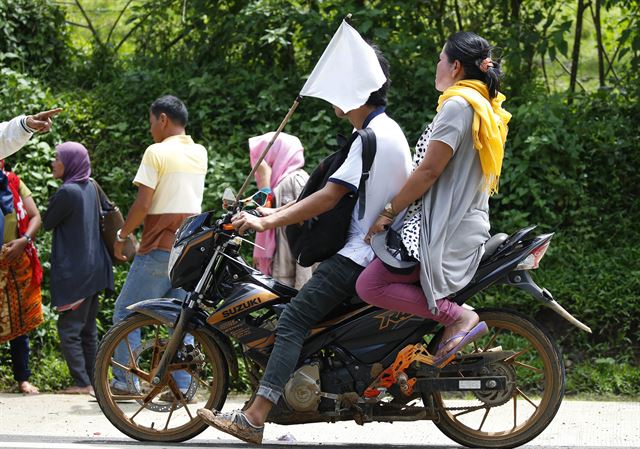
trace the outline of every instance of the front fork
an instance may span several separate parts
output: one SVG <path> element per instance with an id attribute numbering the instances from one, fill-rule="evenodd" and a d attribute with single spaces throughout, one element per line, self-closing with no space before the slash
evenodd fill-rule
<path id="1" fill-rule="evenodd" d="M 172 361 L 187 332 L 187 328 L 188 324 L 197 312 L 195 309 L 195 302 L 190 298 L 191 294 L 185 301 L 186 305 L 185 307 L 184 303 L 176 324 L 172 335 L 168 342 L 164 352 L 153 375 L 152 373 L 151 383 L 155 386 L 159 385 L 166 374 L 167 368 Z"/>
<path id="2" fill-rule="evenodd" d="M 188 324 L 197 312 L 196 310 L 197 300 L 201 300 L 203 296 L 201 292 L 206 291 L 208 285 L 211 281 L 214 264 L 221 249 L 217 249 L 209 261 L 205 270 L 193 292 L 184 300 L 180 314 L 174 328 L 174 332 L 172 336 L 169 340 L 167 346 L 155 371 L 152 375 L 151 381 L 154 386 L 159 385 L 166 374 L 167 368 L 173 359 L 186 333 Z"/>

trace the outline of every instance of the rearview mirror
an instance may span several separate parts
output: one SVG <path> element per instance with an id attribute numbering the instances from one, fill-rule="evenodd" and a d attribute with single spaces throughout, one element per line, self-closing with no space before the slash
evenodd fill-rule
<path id="1" fill-rule="evenodd" d="M 256 207 L 272 207 L 273 199 L 273 194 L 270 188 L 264 188 L 259 190 L 249 197 L 241 200 L 245 205 Z"/>
<path id="2" fill-rule="evenodd" d="M 228 210 L 234 207 L 236 202 L 235 194 L 233 190 L 233 189 L 229 188 L 229 187 L 224 190 L 222 198 L 222 206 L 224 210 Z"/>

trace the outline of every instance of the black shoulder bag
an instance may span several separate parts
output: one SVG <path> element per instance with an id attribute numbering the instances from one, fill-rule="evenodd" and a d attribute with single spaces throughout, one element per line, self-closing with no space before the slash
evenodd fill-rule
<path id="1" fill-rule="evenodd" d="M 310 176 L 303 190 L 298 198 L 299 201 L 322 189 L 331 177 L 344 162 L 355 139 L 360 136 L 362 140 L 362 165 L 363 169 L 357 193 L 351 192 L 345 195 L 333 209 L 299 224 L 290 225 L 286 227 L 285 232 L 292 254 L 301 266 L 308 267 L 332 256 L 342 249 L 346 243 L 353 210 L 359 198 L 358 216 L 360 220 L 364 216 L 366 195 L 365 187 L 376 152 L 376 142 L 375 133 L 369 128 L 364 128 L 353 133 L 340 149 L 323 160 Z"/>

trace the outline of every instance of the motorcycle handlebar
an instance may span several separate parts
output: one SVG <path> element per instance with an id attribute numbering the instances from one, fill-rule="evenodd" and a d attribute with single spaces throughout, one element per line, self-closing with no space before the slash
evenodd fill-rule
<path id="1" fill-rule="evenodd" d="M 220 226 L 221 231 L 231 231 L 235 233 L 235 230 L 231 222 L 232 217 L 238 213 L 243 212 L 240 207 L 238 209 L 232 212 L 227 212 L 221 221 Z M 253 215 L 257 217 L 264 217 L 257 209 L 252 209 L 250 210 L 245 210 L 246 213 Z M 245 233 L 253 233 L 253 230 L 249 230 Z"/>
<path id="2" fill-rule="evenodd" d="M 263 213 L 262 215 L 257 209 L 253 209 L 245 211 L 247 213 L 253 215 L 257 217 L 263 217 Z"/>

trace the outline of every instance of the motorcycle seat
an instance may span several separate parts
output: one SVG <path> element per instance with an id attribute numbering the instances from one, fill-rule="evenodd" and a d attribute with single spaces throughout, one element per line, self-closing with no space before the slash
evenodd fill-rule
<path id="1" fill-rule="evenodd" d="M 354 296 L 349 299 L 344 301 L 340 304 L 335 307 L 324 317 L 322 319 L 318 326 L 326 325 L 326 323 L 337 319 L 349 313 L 367 306 L 365 302 L 357 296 Z"/>
<path id="2" fill-rule="evenodd" d="M 504 233 L 498 233 L 491 237 L 485 243 L 485 251 L 481 259 L 481 263 L 487 259 L 492 256 L 504 241 L 508 238 L 508 234 Z"/>

